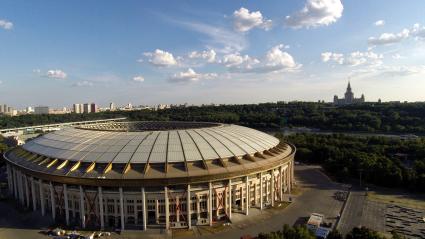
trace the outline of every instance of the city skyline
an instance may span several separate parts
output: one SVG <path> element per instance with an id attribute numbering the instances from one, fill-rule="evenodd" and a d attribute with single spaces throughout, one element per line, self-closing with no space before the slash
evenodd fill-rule
<path id="1" fill-rule="evenodd" d="M 0 64 L 3 68 L 0 74 L 0 101 L 21 109 L 26 106 L 48 105 L 54 107 L 69 106 L 77 102 L 93 102 L 106 107 L 111 101 L 121 106 L 129 102 L 146 105 L 168 104 L 253 103 L 298 100 L 312 101 L 323 100 L 331 103 L 333 95 L 342 93 L 349 79 L 355 91 L 367 94 L 367 101 L 390 100 L 424 101 L 425 84 L 422 79 L 425 75 L 425 65 L 421 64 L 424 59 L 425 20 L 422 13 L 425 3 L 421 1 L 412 1 L 408 4 L 397 1 L 372 1 L 306 0 L 302 1 L 272 1 L 267 3 L 235 1 L 229 3 L 224 1 L 194 2 L 189 1 L 173 2 L 158 1 L 154 3 L 148 2 L 128 1 L 117 3 L 96 1 L 86 2 L 82 1 L 68 2 L 45 1 L 41 4 L 22 1 L 4 1 L 0 10 Z"/>

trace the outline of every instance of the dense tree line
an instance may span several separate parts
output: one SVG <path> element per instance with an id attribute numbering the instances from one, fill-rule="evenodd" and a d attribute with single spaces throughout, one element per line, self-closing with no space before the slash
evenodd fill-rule
<path id="1" fill-rule="evenodd" d="M 117 117 L 127 117 L 131 120 L 155 120 L 202 121 L 234 123 L 256 128 L 273 128 L 303 126 L 325 130 L 342 131 L 392 132 L 405 133 L 418 133 L 425 134 L 425 103 L 372 103 L 339 107 L 335 107 L 331 104 L 303 102 L 282 103 L 271 103 L 240 105 L 235 105 L 176 107 L 156 111 L 150 110 L 106 112 L 85 114 L 41 115 L 26 115 L 15 117 L 0 116 L 0 128 L 5 128 L 54 123 Z"/>
<path id="2" fill-rule="evenodd" d="M 95 120 L 99 119 L 114 118 L 119 117 L 123 115 L 118 112 L 99 112 L 101 113 L 79 114 L 54 114 L 36 115 L 32 114 L 16 116 L 0 116 L 0 129 L 7 128 L 11 128 L 27 126 L 41 125 L 46 124 L 61 123 L 81 121 Z"/>
<path id="3" fill-rule="evenodd" d="M 320 164 L 330 173 L 340 180 L 351 178 L 359 178 L 361 173 L 364 181 L 378 185 L 389 187 L 402 187 L 418 191 L 425 191 L 425 138 L 420 138 L 413 140 L 403 140 L 394 138 L 382 137 L 356 137 L 339 134 L 324 135 L 312 134 L 294 134 L 284 138 L 297 146 L 296 160 Z"/>
<path id="4" fill-rule="evenodd" d="M 312 232 L 308 230 L 305 226 L 299 226 L 291 227 L 285 224 L 282 230 L 268 233 L 261 233 L 255 238 L 260 239 L 314 239 L 316 238 Z M 341 233 L 336 230 L 331 231 L 326 239 L 383 239 L 387 238 L 383 236 L 377 232 L 371 229 L 364 227 L 355 227 L 344 237 Z M 393 232 L 391 239 L 400 239 L 405 238 Z"/>

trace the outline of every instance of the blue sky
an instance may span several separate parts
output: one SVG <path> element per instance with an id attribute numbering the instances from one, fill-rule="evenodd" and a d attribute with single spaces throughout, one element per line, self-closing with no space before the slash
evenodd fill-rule
<path id="1" fill-rule="evenodd" d="M 111 102 L 122 104 L 130 102 L 134 104 L 185 103 L 193 104 L 212 103 L 253 103 L 283 100 L 332 100 L 334 94 L 342 95 L 349 79 L 356 95 L 365 94 L 367 100 L 394 100 L 423 101 L 425 89 L 425 27 L 425 1 L 376 0 L 372 1 L 360 0 L 245 1 L 66 1 L 37 1 L 1 0 L 0 6 L 0 102 L 19 107 L 30 105 L 68 106 L 80 102 L 95 102 L 103 106 Z"/>

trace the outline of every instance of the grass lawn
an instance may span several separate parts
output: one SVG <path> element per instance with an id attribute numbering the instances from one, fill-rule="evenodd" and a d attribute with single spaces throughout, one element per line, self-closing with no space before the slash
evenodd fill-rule
<path id="1" fill-rule="evenodd" d="M 213 234 L 227 230 L 231 228 L 230 226 L 226 226 L 222 223 L 218 223 L 216 224 L 212 224 L 214 225 L 210 227 L 208 226 L 199 226 L 198 228 L 201 234 L 201 235 L 212 234 Z"/>
<path id="2" fill-rule="evenodd" d="M 421 194 L 411 194 L 398 191 L 394 190 L 384 189 L 385 190 L 369 191 L 368 194 L 368 199 L 372 201 L 382 202 L 385 203 L 394 204 L 407 207 L 421 209 L 425 210 L 425 195 Z"/>
<path id="3" fill-rule="evenodd" d="M 172 233 L 173 238 L 183 238 L 190 237 L 194 236 L 194 234 L 193 230 L 183 229 L 174 229 L 173 228 Z"/>

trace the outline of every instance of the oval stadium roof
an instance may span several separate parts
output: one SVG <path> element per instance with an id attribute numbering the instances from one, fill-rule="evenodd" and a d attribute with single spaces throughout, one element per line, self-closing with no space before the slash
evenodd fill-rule
<path id="1" fill-rule="evenodd" d="M 188 123 L 180 122 L 159 124 L 151 122 L 95 124 L 95 128 L 90 125 L 77 128 L 69 127 L 44 135 L 26 143 L 22 148 L 33 153 L 63 160 L 102 163 L 119 163 L 128 164 L 147 163 L 151 164 L 160 163 L 187 162 L 202 160 L 208 160 L 224 158 L 239 157 L 250 155 L 276 147 L 279 143 L 278 139 L 260 131 L 237 125 L 202 123 Z"/>

